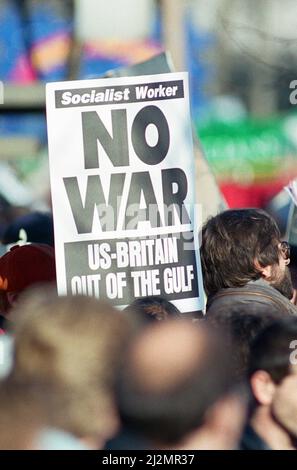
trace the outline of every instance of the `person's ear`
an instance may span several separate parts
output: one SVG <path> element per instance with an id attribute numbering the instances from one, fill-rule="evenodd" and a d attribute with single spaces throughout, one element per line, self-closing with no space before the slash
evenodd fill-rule
<path id="1" fill-rule="evenodd" d="M 250 379 L 250 383 L 253 394 L 255 398 L 261 405 L 268 406 L 272 403 L 276 388 L 276 386 L 271 377 L 266 371 L 260 370 L 254 373 Z"/>
<path id="2" fill-rule="evenodd" d="M 267 280 L 271 278 L 272 274 L 272 266 L 270 265 L 264 267 L 260 265 L 260 264 L 257 259 L 256 261 L 255 259 L 254 264 L 256 268 L 261 274 L 262 277 Z"/>

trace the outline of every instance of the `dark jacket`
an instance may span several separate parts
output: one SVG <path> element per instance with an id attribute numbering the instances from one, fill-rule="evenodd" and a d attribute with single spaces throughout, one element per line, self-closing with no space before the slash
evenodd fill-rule
<path id="1" fill-rule="evenodd" d="M 240 443 L 240 450 L 272 450 L 260 436 L 256 433 L 252 427 L 248 425 L 245 429 Z"/>
<path id="2" fill-rule="evenodd" d="M 213 314 L 224 314 L 225 312 L 238 311 L 241 305 L 251 313 L 261 313 L 261 310 L 267 312 L 267 306 L 272 314 L 297 315 L 297 307 L 267 282 L 262 279 L 255 281 L 251 281 L 242 287 L 222 289 L 208 299 L 206 310 L 208 315 Z"/>

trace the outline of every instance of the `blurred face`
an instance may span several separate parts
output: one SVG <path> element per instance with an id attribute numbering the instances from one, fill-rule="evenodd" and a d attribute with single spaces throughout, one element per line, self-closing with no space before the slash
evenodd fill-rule
<path id="1" fill-rule="evenodd" d="M 273 398 L 272 407 L 272 413 L 275 419 L 289 434 L 295 438 L 297 438 L 297 366 L 292 366 L 291 373 L 286 377 L 283 380 L 277 387 Z"/>
<path id="2" fill-rule="evenodd" d="M 290 272 L 288 266 L 290 262 L 290 253 L 289 246 L 286 242 L 282 242 L 278 244 L 279 252 L 279 263 L 272 267 L 270 282 L 270 284 L 288 299 L 292 299 L 294 291 L 293 290 L 293 286 Z"/>

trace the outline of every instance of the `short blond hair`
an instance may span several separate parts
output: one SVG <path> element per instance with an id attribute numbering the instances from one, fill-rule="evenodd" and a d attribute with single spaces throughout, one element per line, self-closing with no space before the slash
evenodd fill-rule
<path id="1" fill-rule="evenodd" d="M 36 291 L 24 295 L 13 312 L 13 318 L 15 322 L 15 357 L 13 375 L 18 380 L 33 381 L 45 384 L 53 391 L 53 405 L 56 410 L 54 424 L 80 437 L 98 434 L 103 430 L 113 405 L 113 387 L 116 371 L 125 346 L 129 328 L 123 315 L 105 302 L 84 296 L 60 297 L 48 290 Z"/>

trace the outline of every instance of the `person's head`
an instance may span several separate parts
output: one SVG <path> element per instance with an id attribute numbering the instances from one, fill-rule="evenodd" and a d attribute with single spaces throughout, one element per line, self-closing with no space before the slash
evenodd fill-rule
<path id="1" fill-rule="evenodd" d="M 131 313 L 136 315 L 140 315 L 144 322 L 149 323 L 152 321 L 160 321 L 167 320 L 180 317 L 180 312 L 174 304 L 161 297 L 157 296 L 147 296 L 149 297 L 140 298 L 133 301 L 125 310 L 126 312 Z"/>
<path id="2" fill-rule="evenodd" d="M 257 336 L 251 347 L 249 370 L 249 377 L 250 385 L 254 401 L 253 406 L 253 413 L 265 412 L 268 415 L 295 440 L 297 439 L 297 318 L 292 317 L 279 320 L 270 325 Z"/>
<path id="3" fill-rule="evenodd" d="M 81 438 L 89 438 L 100 444 L 113 433 L 117 422 L 113 399 L 113 389 L 116 370 L 122 354 L 128 334 L 128 326 L 123 315 L 104 302 L 86 296 L 66 297 L 59 297 L 54 293 L 38 291 L 24 295 L 12 313 L 13 317 L 15 342 L 15 355 L 12 376 L 19 381 L 43 383 L 51 390 L 55 409 L 52 416 L 54 425 Z"/>
<path id="4" fill-rule="evenodd" d="M 249 302 L 233 309 L 231 308 L 227 311 L 218 313 L 214 312 L 210 315 L 206 315 L 206 322 L 222 331 L 223 329 L 226 333 L 226 337 L 229 337 L 232 345 L 232 362 L 236 376 L 240 379 L 247 380 L 251 344 L 258 334 L 266 327 L 275 321 L 283 317 L 282 313 L 271 312 L 269 304 L 263 306 L 259 312 L 255 309 L 252 309 Z"/>
<path id="5" fill-rule="evenodd" d="M 184 445 L 210 448 L 231 448 L 236 445 L 243 421 L 244 407 L 233 388 L 234 384 L 231 366 L 231 358 L 227 346 L 218 335 L 207 327 L 180 320 L 172 320 L 149 326 L 136 338 L 123 362 L 122 369 L 119 375 L 117 389 L 117 399 L 119 411 L 123 426 L 147 440 L 154 446 L 161 448 L 178 448 Z"/>
<path id="6" fill-rule="evenodd" d="M 5 229 L 1 237 L 2 244 L 7 245 L 16 244 L 19 242 L 26 243 L 24 242 L 46 244 L 54 247 L 54 239 L 53 218 L 51 213 L 35 211 L 15 218 Z"/>
<path id="7" fill-rule="evenodd" d="M 202 230 L 201 258 L 205 290 L 208 296 L 214 294 L 223 288 L 243 286 L 250 281 L 262 278 L 266 280 L 288 298 L 293 298 L 293 288 L 288 267 L 289 261 L 289 247 L 285 242 L 281 242 L 279 230 L 274 220 L 266 213 L 259 209 L 240 209 L 238 210 L 226 210 L 207 221 Z"/>
<path id="8" fill-rule="evenodd" d="M 8 315 L 13 305 L 15 305 L 20 294 L 28 288 L 38 284 L 54 283 L 56 279 L 55 257 L 54 250 L 51 246 L 43 244 L 33 244 L 20 245 L 16 245 L 8 252 L 0 258 L 0 312 L 4 315 Z"/>

